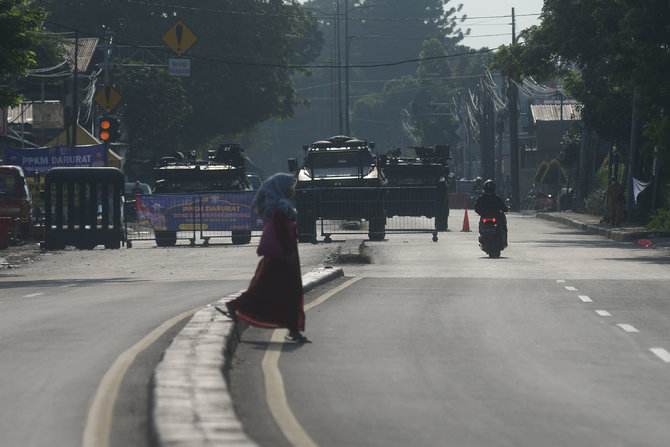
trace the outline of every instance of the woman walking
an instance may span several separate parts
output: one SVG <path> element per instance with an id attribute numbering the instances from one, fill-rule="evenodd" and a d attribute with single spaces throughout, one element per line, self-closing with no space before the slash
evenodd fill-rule
<path id="1" fill-rule="evenodd" d="M 265 224 L 257 253 L 263 257 L 259 262 L 255 273 L 247 290 L 234 300 L 226 303 L 229 316 L 234 319 L 240 319 L 260 328 L 287 328 L 289 332 L 288 339 L 301 343 L 310 342 L 300 331 L 304 331 L 305 321 L 302 280 L 298 255 L 296 226 L 297 214 L 289 200 L 294 194 L 294 178 L 292 174 L 278 173 L 268 178 L 261 186 L 254 197 L 252 205 L 256 214 L 264 220 Z"/>

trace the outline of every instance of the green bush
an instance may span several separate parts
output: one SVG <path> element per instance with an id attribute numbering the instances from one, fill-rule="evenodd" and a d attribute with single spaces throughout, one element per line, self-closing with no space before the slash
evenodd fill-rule
<path id="1" fill-rule="evenodd" d="M 605 205 L 604 207 L 605 189 L 598 189 L 589 193 L 584 200 L 583 206 L 576 211 L 592 215 L 601 216 L 605 216 Z"/>
<path id="2" fill-rule="evenodd" d="M 667 197 L 666 203 L 666 207 L 657 209 L 655 213 L 651 217 L 649 223 L 647 224 L 647 228 L 652 231 L 661 231 L 670 230 L 670 183 L 666 183 L 661 186 L 661 194 L 665 197 Z"/>
<path id="3" fill-rule="evenodd" d="M 670 208 L 659 208 L 651 218 L 650 222 L 647 224 L 647 228 L 652 231 L 662 231 L 670 229 Z"/>

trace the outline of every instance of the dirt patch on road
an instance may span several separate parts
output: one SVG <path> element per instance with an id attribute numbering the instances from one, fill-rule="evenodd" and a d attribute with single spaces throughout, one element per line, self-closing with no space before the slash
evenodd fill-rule
<path id="1" fill-rule="evenodd" d="M 11 243 L 8 248 L 0 250 L 0 269 L 16 268 L 22 265 L 33 263 L 39 260 L 43 252 L 40 247 L 39 242 L 32 240 L 16 243 Z"/>

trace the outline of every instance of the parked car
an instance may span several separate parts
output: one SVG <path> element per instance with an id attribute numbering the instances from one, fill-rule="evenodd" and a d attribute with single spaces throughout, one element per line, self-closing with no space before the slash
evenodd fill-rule
<path id="1" fill-rule="evenodd" d="M 14 238 L 25 238 L 30 232 L 32 224 L 32 199 L 26 181 L 23 170 L 20 166 L 4 165 L 0 165 L 0 217 L 8 217 L 12 219 L 10 227 L 10 232 Z"/>
<path id="2" fill-rule="evenodd" d="M 143 183 L 138 181 L 139 182 L 125 182 L 124 189 L 124 216 L 127 221 L 137 221 L 136 196 L 139 195 L 148 195 L 152 194 L 151 188 L 147 183 Z"/>

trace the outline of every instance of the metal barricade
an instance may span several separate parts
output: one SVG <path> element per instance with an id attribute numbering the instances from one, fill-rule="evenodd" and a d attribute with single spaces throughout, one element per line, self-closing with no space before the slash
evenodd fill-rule
<path id="1" fill-rule="evenodd" d="M 124 187 L 124 175 L 119 169 L 106 167 L 92 167 L 90 168 L 54 168 L 48 171 L 45 177 L 45 225 L 43 247 L 47 249 L 63 249 L 67 245 L 72 245 L 79 249 L 91 249 L 98 245 L 103 245 L 107 248 L 118 249 L 125 238 L 122 224 L 123 220 L 122 215 L 121 198 Z"/>
<path id="2" fill-rule="evenodd" d="M 342 234 L 367 234 L 371 240 L 383 240 L 387 233 L 432 233 L 434 242 L 438 240 L 437 233 L 447 229 L 446 223 L 448 216 L 448 198 L 445 191 L 440 191 L 437 186 L 422 187 L 336 188 L 309 189 L 298 192 L 297 200 L 299 233 L 303 240 L 315 239 L 317 230 L 327 243 L 331 241 L 331 235 Z"/>
<path id="3" fill-rule="evenodd" d="M 255 193 L 251 191 L 226 191 L 198 194 L 156 194 L 136 196 L 134 213 L 126 212 L 126 235 L 130 247 L 133 240 L 154 240 L 158 246 L 174 246 L 178 240 L 188 240 L 193 247 L 198 239 L 203 241 L 203 245 L 208 245 L 212 238 L 230 238 L 235 245 L 249 243 L 252 237 L 259 237 L 262 230 L 262 220 L 257 217 L 252 209 L 251 202 Z"/>

